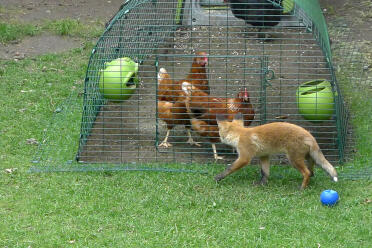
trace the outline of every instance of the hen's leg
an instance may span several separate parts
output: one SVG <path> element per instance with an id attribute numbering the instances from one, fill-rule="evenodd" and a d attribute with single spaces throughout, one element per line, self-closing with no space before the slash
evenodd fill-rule
<path id="1" fill-rule="evenodd" d="M 272 34 L 268 33 L 268 29 L 258 28 L 257 38 L 261 40 L 262 41 L 266 42 L 270 42 L 273 41 L 274 36 Z"/>
<path id="2" fill-rule="evenodd" d="M 195 145 L 200 147 L 200 145 L 201 147 L 200 142 L 195 142 L 192 137 L 190 129 L 186 129 L 186 130 L 188 134 L 188 138 L 187 143 L 189 143 L 191 145 Z"/>
<path id="3" fill-rule="evenodd" d="M 266 34 L 264 33 L 263 32 L 262 28 L 257 28 L 257 38 L 262 39 L 266 39 Z"/>
<path id="4" fill-rule="evenodd" d="M 165 139 L 163 140 L 159 146 L 160 147 L 165 147 L 167 148 L 172 146 L 172 144 L 171 144 L 167 141 L 169 137 L 170 131 L 170 129 L 168 129 L 166 135 Z"/>
<path id="5" fill-rule="evenodd" d="M 216 146 L 213 142 L 212 144 L 212 147 L 214 155 L 214 158 L 216 161 L 220 159 L 224 159 L 224 157 L 218 156 L 216 148 Z"/>

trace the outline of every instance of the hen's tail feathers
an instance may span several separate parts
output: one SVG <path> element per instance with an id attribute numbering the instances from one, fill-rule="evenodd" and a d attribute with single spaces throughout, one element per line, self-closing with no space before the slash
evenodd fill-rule
<path id="1" fill-rule="evenodd" d="M 191 95 L 192 87 L 191 83 L 187 82 L 183 82 L 182 85 L 182 89 L 184 92 L 186 96 L 185 103 L 185 105 L 187 112 L 190 116 L 190 117 L 195 118 L 195 117 L 190 108 L 190 99 Z"/>
<path id="2" fill-rule="evenodd" d="M 188 82 L 183 82 L 182 85 L 182 89 L 187 96 L 191 96 L 192 86 L 192 84 Z"/>
<path id="3" fill-rule="evenodd" d="M 158 73 L 158 80 L 159 82 L 164 79 L 167 74 L 168 74 L 165 68 L 160 68 L 160 69 Z"/>

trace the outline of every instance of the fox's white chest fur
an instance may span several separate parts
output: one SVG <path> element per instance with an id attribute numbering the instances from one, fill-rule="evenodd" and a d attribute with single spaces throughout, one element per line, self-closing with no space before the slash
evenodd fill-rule
<path id="1" fill-rule="evenodd" d="M 220 138 L 222 142 L 226 144 L 236 148 L 238 146 L 240 135 L 235 134 L 230 132 L 226 135 L 220 135 Z"/>

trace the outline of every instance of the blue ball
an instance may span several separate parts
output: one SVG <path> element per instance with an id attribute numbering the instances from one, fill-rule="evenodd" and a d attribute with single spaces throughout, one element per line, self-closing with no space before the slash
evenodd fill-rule
<path id="1" fill-rule="evenodd" d="M 323 205 L 330 206 L 334 206 L 332 205 L 336 204 L 339 199 L 339 196 L 337 192 L 333 190 L 325 190 L 321 193 L 320 197 L 320 201 L 321 201 Z"/>

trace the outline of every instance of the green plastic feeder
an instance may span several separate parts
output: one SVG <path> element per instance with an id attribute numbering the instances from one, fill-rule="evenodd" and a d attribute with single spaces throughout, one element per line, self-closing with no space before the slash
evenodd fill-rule
<path id="1" fill-rule="evenodd" d="M 117 100 L 128 100 L 135 91 L 138 86 L 139 82 L 138 75 L 138 63 L 127 57 L 119 58 L 104 64 L 107 65 L 105 69 L 100 71 L 99 76 L 100 76 L 99 83 L 99 90 L 104 97 L 108 99 Z"/>
<path id="2" fill-rule="evenodd" d="M 286 14 L 287 14 L 291 12 L 294 8 L 294 0 L 284 0 L 282 1 L 283 13 Z"/>
<path id="3" fill-rule="evenodd" d="M 329 81 L 323 80 L 314 80 L 301 84 L 298 88 L 296 93 L 297 99 L 297 105 L 299 113 L 306 119 L 310 121 L 321 121 L 330 119 L 333 114 L 334 110 L 334 97 L 331 85 Z"/>

